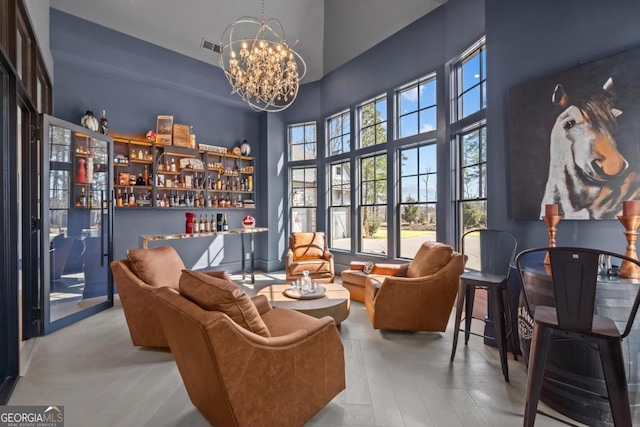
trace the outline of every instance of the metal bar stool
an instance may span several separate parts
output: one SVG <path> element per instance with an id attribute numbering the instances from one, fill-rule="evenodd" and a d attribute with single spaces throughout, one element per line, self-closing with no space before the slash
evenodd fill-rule
<path id="1" fill-rule="evenodd" d="M 507 283 L 518 243 L 514 235 L 505 231 L 487 229 L 467 231 L 462 238 L 462 253 L 476 245 L 480 250 L 480 271 L 466 271 L 460 276 L 453 343 L 450 361 L 454 360 L 460 330 L 465 333 L 465 345 L 467 345 L 470 335 L 480 336 L 486 339 L 494 339 L 499 350 L 502 370 L 505 380 L 509 382 L 507 358 L 507 339 L 510 339 L 515 360 L 517 360 L 516 351 L 518 345 L 511 323 L 511 314 L 508 295 Z M 490 306 L 492 307 L 491 318 L 479 318 L 473 317 L 473 309 L 475 292 L 478 288 L 487 290 Z M 495 337 L 475 333 L 471 331 L 471 323 L 474 318 L 494 325 Z M 460 328 L 463 310 L 465 314 L 464 319 L 464 328 Z"/>
<path id="2" fill-rule="evenodd" d="M 627 349 L 629 361 L 625 364 L 623 341 L 632 330 L 640 301 L 640 287 L 637 279 L 617 276 L 618 271 L 611 273 L 611 269 L 600 271 L 600 260 L 614 258 L 621 265 L 627 263 L 640 270 L 640 261 L 610 252 L 583 248 L 555 247 L 531 249 L 524 251 L 518 255 L 516 262 L 521 278 L 521 283 L 527 309 L 534 319 L 534 328 L 530 352 L 524 423 L 525 427 L 533 426 L 545 376 L 547 357 L 552 341 L 572 341 L 582 343 L 587 350 L 595 351 L 599 356 L 607 395 L 600 395 L 600 388 L 584 388 L 553 378 L 546 379 L 569 392 L 590 398 L 608 400 L 614 425 L 618 427 L 633 425 L 625 366 L 633 371 L 638 353 Z M 536 295 L 540 290 L 535 281 L 527 280 L 523 259 L 534 253 L 549 252 L 551 278 L 553 290 L 553 301 L 542 301 Z M 616 289 L 622 289 L 628 297 L 623 300 L 630 304 L 620 304 L 620 300 L 616 300 Z M 602 305 L 603 301 L 616 301 L 612 306 Z M 613 273 L 614 280 L 608 278 Z"/>

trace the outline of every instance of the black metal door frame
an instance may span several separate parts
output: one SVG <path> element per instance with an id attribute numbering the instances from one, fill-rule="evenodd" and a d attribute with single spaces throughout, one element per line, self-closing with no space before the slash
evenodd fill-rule
<path id="1" fill-rule="evenodd" d="M 17 117 L 16 116 L 17 94 L 15 74 L 4 52 L 0 49 L 0 167 L 0 189 L 3 195 L 0 202 L 0 227 L 4 230 L 0 234 L 0 369 L 0 403 L 5 405 L 19 375 L 18 317 L 17 319 L 18 305 L 17 286 L 18 272 L 17 265 L 18 259 L 16 247 L 17 219 L 15 201 L 17 197 L 16 173 L 15 164 L 12 160 L 16 158 L 15 142 Z"/>

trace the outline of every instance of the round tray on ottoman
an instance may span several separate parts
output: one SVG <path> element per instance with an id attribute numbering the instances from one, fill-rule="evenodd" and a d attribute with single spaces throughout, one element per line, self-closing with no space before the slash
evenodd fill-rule
<path id="1" fill-rule="evenodd" d="M 319 298 L 311 299 L 297 299 L 291 298 L 285 295 L 285 290 L 291 286 L 288 284 L 279 284 L 268 286 L 258 292 L 258 295 L 265 295 L 268 299 L 273 307 L 279 307 L 291 309 L 319 318 L 326 316 L 332 316 L 338 325 L 348 317 L 350 306 L 350 294 L 347 289 L 339 285 L 331 283 L 323 283 L 322 287 L 325 288 L 325 294 Z"/>
<path id="2" fill-rule="evenodd" d="M 315 290 L 304 294 L 301 290 L 296 288 L 292 286 L 287 288 L 283 292 L 285 296 L 296 299 L 315 299 L 320 298 L 325 295 L 326 291 L 325 287 L 321 285 L 318 285 Z"/>

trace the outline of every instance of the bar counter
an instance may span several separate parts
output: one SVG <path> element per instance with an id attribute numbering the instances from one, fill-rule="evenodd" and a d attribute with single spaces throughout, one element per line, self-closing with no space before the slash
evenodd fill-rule
<path id="1" fill-rule="evenodd" d="M 175 240 L 208 237 L 214 237 L 222 235 L 238 235 L 241 237 L 242 263 L 242 267 L 243 281 L 245 277 L 245 273 L 249 273 L 251 278 L 251 283 L 255 283 L 255 278 L 254 274 L 255 268 L 254 252 L 255 248 L 254 237 L 255 233 L 267 232 L 269 228 L 259 227 L 247 228 L 216 232 L 193 233 L 158 235 L 141 235 L 142 243 L 142 248 L 147 249 L 149 242 Z M 244 235 L 249 235 L 250 270 L 246 268 Z"/>

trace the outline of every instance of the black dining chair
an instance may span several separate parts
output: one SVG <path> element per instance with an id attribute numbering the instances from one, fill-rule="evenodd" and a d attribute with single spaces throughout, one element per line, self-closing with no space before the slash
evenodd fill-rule
<path id="1" fill-rule="evenodd" d="M 636 266 L 640 272 L 640 263 L 636 260 L 610 252 L 582 248 L 556 247 L 531 249 L 521 252 L 516 258 L 516 265 L 520 276 L 524 300 L 526 308 L 534 323 L 529 359 L 524 426 L 533 426 L 544 381 L 549 351 L 552 340 L 571 340 L 582 343 L 599 354 L 607 395 L 597 397 L 601 399 L 608 399 L 614 426 L 632 426 L 632 421 L 622 341 L 631 332 L 640 301 L 640 280 L 618 276 L 622 265 L 606 268 L 602 260 L 613 258 L 628 266 Z M 546 270 L 546 279 L 542 279 L 542 274 L 532 271 L 525 260 L 535 257 L 540 260 L 547 250 L 549 254 L 550 265 Z M 595 396 L 594 390 L 578 390 L 575 383 L 563 382 L 553 377 L 546 379 L 556 387 L 564 387 L 572 393 L 582 393 Z M 615 288 L 621 288 L 623 293 L 632 297 L 620 299 L 627 304 L 621 305 L 619 299 L 613 308 L 607 307 L 606 301 L 614 301 Z M 551 283 L 552 293 L 545 289 L 545 280 Z M 612 319 L 604 314 L 617 317 Z"/>
<path id="2" fill-rule="evenodd" d="M 454 334 L 452 349 L 450 360 L 454 360 L 460 331 L 465 332 L 465 345 L 467 345 L 471 335 L 477 335 L 487 339 L 495 340 L 500 356 L 501 366 L 505 381 L 509 382 L 507 355 L 507 339 L 511 340 L 514 357 L 517 361 L 516 351 L 518 347 L 511 323 L 511 313 L 507 285 L 510 272 L 517 248 L 517 241 L 514 235 L 506 231 L 487 229 L 467 231 L 462 238 L 462 253 L 468 256 L 472 253 L 480 252 L 479 270 L 467 270 L 460 277 L 459 283 Z M 495 337 L 475 333 L 471 331 L 475 293 L 475 289 L 487 289 L 489 304 L 491 308 L 491 318 L 475 318 L 488 323 L 494 323 Z M 474 260 L 470 257 L 466 266 L 473 266 Z M 464 309 L 464 327 L 460 328 L 461 320 Z"/>

